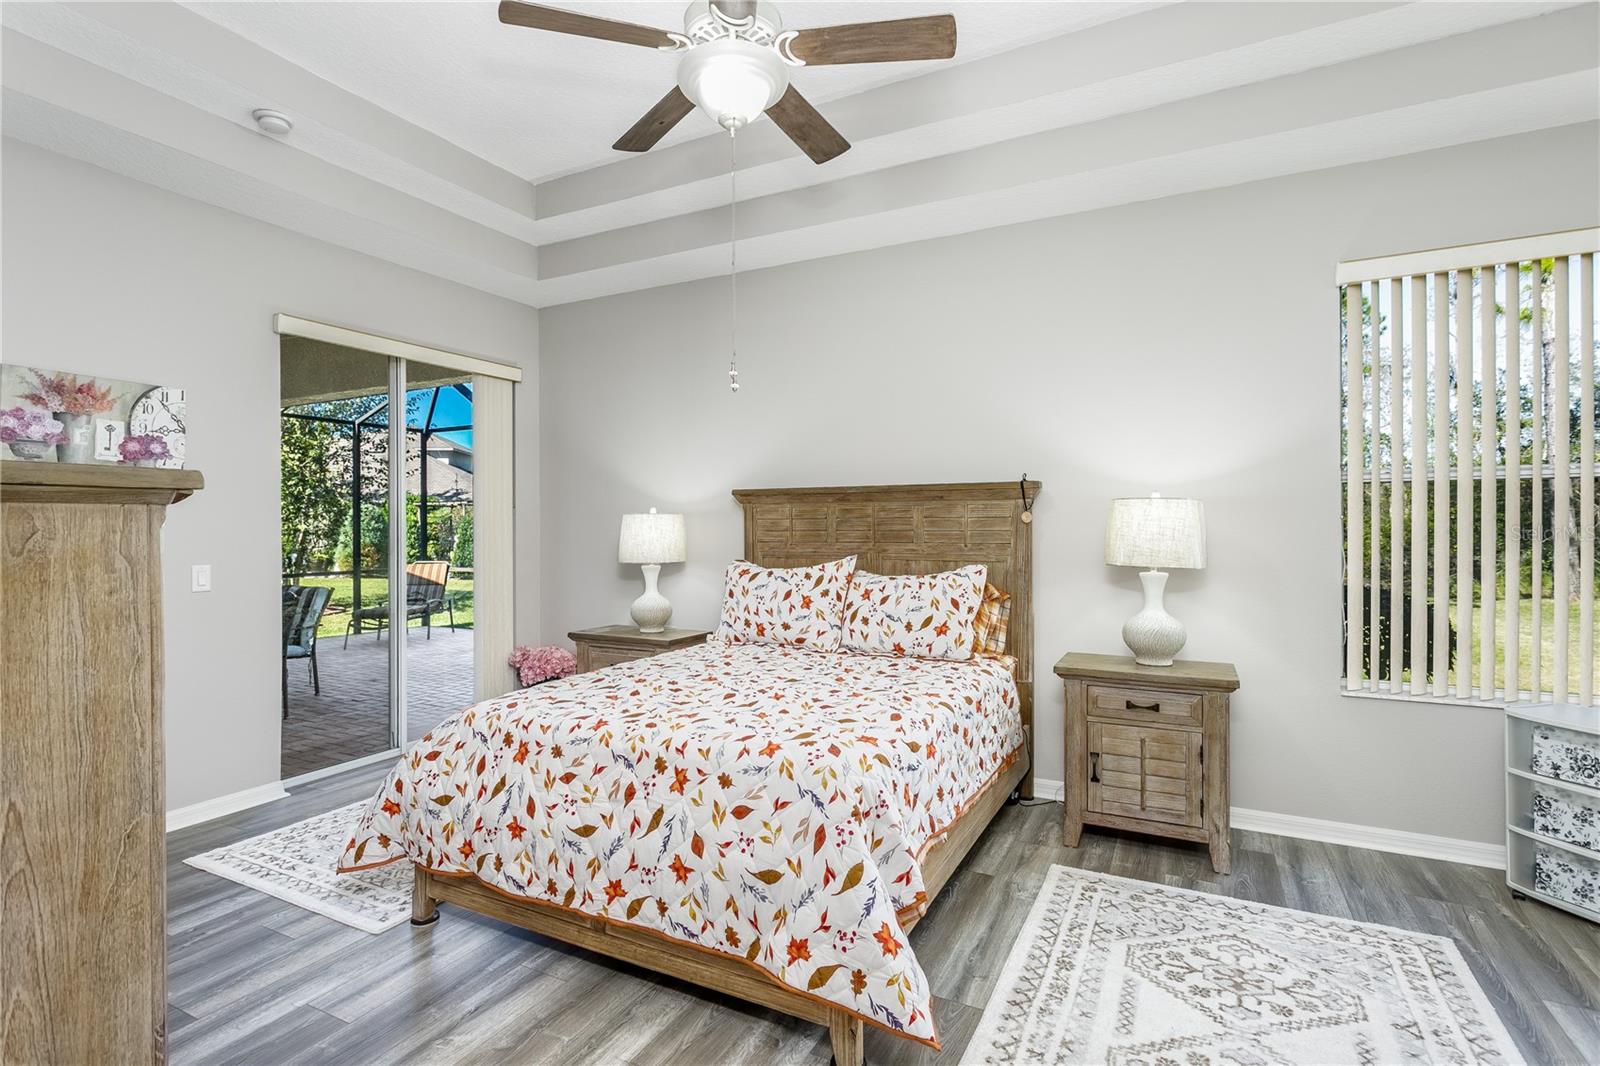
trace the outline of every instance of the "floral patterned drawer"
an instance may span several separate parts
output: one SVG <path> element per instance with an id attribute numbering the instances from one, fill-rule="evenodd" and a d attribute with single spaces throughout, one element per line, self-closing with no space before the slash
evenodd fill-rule
<path id="1" fill-rule="evenodd" d="M 1600 802 L 1536 785 L 1532 789 L 1532 828 L 1536 833 L 1600 852 Z"/>
<path id="2" fill-rule="evenodd" d="M 1536 848 L 1534 863 L 1534 889 L 1543 894 L 1593 910 L 1600 909 L 1600 863 L 1591 862 L 1572 854 L 1544 848 Z"/>
<path id="3" fill-rule="evenodd" d="M 1535 774 L 1542 776 L 1600 788 L 1600 738 L 1551 726 L 1537 725 L 1532 732 L 1532 749 L 1529 769 Z"/>

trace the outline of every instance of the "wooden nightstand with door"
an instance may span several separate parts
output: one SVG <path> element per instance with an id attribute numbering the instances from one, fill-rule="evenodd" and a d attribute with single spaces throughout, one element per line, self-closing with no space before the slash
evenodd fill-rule
<path id="1" fill-rule="evenodd" d="M 1214 870 L 1224 874 L 1230 870 L 1229 729 L 1230 696 L 1240 685 L 1232 664 L 1178 661 L 1168 668 L 1137 665 L 1132 657 L 1069 653 L 1054 666 L 1066 688 L 1065 845 L 1076 848 L 1085 825 L 1136 831 L 1208 844 Z"/>

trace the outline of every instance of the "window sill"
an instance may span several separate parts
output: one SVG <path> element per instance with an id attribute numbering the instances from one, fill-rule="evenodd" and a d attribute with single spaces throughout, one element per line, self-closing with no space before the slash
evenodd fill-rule
<path id="1" fill-rule="evenodd" d="M 1430 692 L 1415 694 L 1407 689 L 1392 691 L 1386 688 L 1372 689 L 1347 689 L 1341 684 L 1338 695 L 1349 698 L 1466 707 L 1503 712 L 1507 702 L 1502 695 L 1487 700 L 1474 698 L 1463 699 L 1454 695 L 1435 695 Z"/>
<path id="2" fill-rule="evenodd" d="M 1391 699 L 1397 703 L 1436 703 L 1456 707 L 1485 707 L 1491 711 L 1505 711 L 1507 704 L 1528 704 L 1532 706 L 1569 707 L 1575 711 L 1593 711 L 1600 708 L 1600 698 L 1592 708 L 1571 698 L 1575 693 L 1569 693 L 1565 703 L 1555 703 L 1555 693 L 1543 691 L 1537 695 L 1525 690 L 1519 692 L 1516 699 L 1506 699 L 1506 696 L 1496 695 L 1484 700 L 1474 696 L 1464 699 L 1459 696 L 1436 696 L 1430 691 L 1416 695 L 1410 688 L 1394 691 L 1385 688 L 1345 688 L 1342 679 L 1339 683 L 1339 695 L 1355 699 Z"/>

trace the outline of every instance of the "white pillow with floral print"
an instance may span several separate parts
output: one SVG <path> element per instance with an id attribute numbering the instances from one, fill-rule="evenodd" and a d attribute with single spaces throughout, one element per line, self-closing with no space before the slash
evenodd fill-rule
<path id="1" fill-rule="evenodd" d="M 731 643 L 768 643 L 825 651 L 837 651 L 841 637 L 845 595 L 856 567 L 856 556 L 808 567 L 767 568 L 746 562 L 733 562 L 726 571 L 723 610 L 714 638 Z"/>
<path id="2" fill-rule="evenodd" d="M 930 659 L 967 660 L 973 656 L 975 619 L 982 602 L 988 567 L 974 564 L 957 570 L 927 575 L 882 576 L 863 571 L 856 571 L 848 595 L 844 618 L 843 650 Z"/>

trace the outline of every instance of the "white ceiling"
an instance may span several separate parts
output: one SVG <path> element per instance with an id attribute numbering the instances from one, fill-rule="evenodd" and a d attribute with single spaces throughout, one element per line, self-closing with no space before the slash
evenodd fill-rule
<path id="1" fill-rule="evenodd" d="M 672 84 L 674 58 L 650 50 L 500 25 L 491 3 L 0 3 L 4 134 L 216 206 L 510 299 L 543 306 L 722 274 L 729 264 L 728 140 L 697 115 L 648 154 L 614 153 L 608 146 Z M 1600 119 L 1600 3 L 1563 0 L 1508 2 L 916 3 L 787 3 L 789 25 L 817 25 L 949 10 L 960 27 L 956 61 L 797 70 L 796 81 L 852 143 L 850 152 L 815 166 L 770 122 L 756 124 L 738 139 L 738 262 L 748 270 Z M 680 4 L 587 4 L 584 10 L 664 27 L 678 26 Z M 277 106 L 296 121 L 287 139 L 260 134 L 250 111 Z"/>
<path id="2" fill-rule="evenodd" d="M 200 0 L 185 6 L 321 77 L 524 178 L 538 180 L 616 160 L 611 144 L 675 84 L 678 56 L 637 47 L 504 25 L 497 20 L 495 3 L 476 0 L 407 3 L 219 2 Z M 897 2 L 816 2 L 788 0 L 777 7 L 788 29 L 959 11 L 957 53 L 950 66 L 1157 5 L 1152 3 L 901 0 Z M 927 72 L 929 62 L 817 67 L 796 73 L 793 82 L 814 104 Z M 588 14 L 675 30 L 682 28 L 685 2 L 556 3 Z M 661 142 L 668 145 L 717 132 L 715 124 L 698 109 Z"/>

